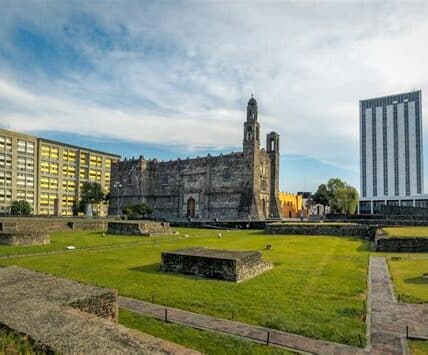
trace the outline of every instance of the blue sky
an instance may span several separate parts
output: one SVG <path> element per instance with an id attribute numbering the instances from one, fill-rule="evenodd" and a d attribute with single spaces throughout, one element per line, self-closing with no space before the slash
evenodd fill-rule
<path id="1" fill-rule="evenodd" d="M 359 188 L 358 123 L 358 103 L 360 99 L 419 89 L 428 92 L 428 50 L 424 44 L 428 35 L 428 3 L 424 2 L 258 2 L 231 2 L 53 1 L 3 1 L 0 28 L 0 126 L 71 143 L 109 151 L 129 157 L 142 155 L 165 160 L 241 150 L 242 130 L 246 104 L 252 92 L 259 102 L 259 119 L 263 132 L 277 131 L 281 136 L 281 189 L 287 191 L 313 190 L 330 177 L 341 177 Z M 425 161 L 428 154 L 425 143 Z M 425 100 L 423 110 L 427 112 Z"/>

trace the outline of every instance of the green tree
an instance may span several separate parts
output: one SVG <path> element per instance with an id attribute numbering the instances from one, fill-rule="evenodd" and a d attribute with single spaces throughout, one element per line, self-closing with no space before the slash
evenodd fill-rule
<path id="1" fill-rule="evenodd" d="M 350 185 L 346 184 L 346 186 L 342 188 L 338 188 L 335 193 L 333 200 L 332 200 L 335 212 L 349 214 L 355 214 L 357 209 L 358 199 L 358 193 L 356 189 Z"/>
<path id="2" fill-rule="evenodd" d="M 145 217 L 153 212 L 152 208 L 147 204 L 145 203 L 137 203 L 139 204 L 129 205 L 127 206 L 122 209 L 122 213 L 127 216 L 140 216 L 144 218 Z"/>
<path id="3" fill-rule="evenodd" d="M 313 203 L 318 204 L 320 204 L 324 206 L 328 206 L 330 202 L 330 197 L 328 189 L 326 184 L 321 184 L 315 193 L 312 198 Z"/>
<path id="4" fill-rule="evenodd" d="M 104 193 L 100 184 L 96 182 L 83 182 L 81 193 L 79 207 L 80 212 L 83 209 L 86 213 L 86 209 L 89 204 L 92 208 L 95 204 L 97 207 L 97 213 L 99 216 L 99 204 L 104 201 L 105 197 Z"/>
<path id="5" fill-rule="evenodd" d="M 16 201 L 12 201 L 10 208 L 11 210 L 11 214 L 14 215 L 29 215 L 32 213 L 33 209 L 29 203 L 25 200 L 14 200 Z"/>

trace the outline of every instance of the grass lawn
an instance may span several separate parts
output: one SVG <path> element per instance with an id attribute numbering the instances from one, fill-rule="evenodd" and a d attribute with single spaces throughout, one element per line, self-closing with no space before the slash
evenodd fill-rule
<path id="1" fill-rule="evenodd" d="M 232 336 L 224 335 L 219 333 L 200 330 L 176 324 L 163 322 L 151 317 L 140 315 L 136 313 L 124 310 L 120 310 L 119 317 L 119 322 L 127 327 L 139 330 L 146 333 L 184 346 L 201 352 L 208 355 L 213 354 L 232 354 L 236 355 L 259 354 L 291 354 L 293 353 L 275 347 L 259 344 Z"/>
<path id="2" fill-rule="evenodd" d="M 428 279 L 424 278 L 424 274 L 428 273 L 428 253 L 419 253 L 414 255 L 406 254 L 406 256 L 401 255 L 399 256 L 390 256 L 388 259 L 389 268 L 392 275 L 395 293 L 401 302 L 416 303 L 424 303 L 428 302 Z"/>
<path id="3" fill-rule="evenodd" d="M 181 237 L 172 235 L 152 238 L 136 236 L 128 236 L 106 235 L 104 238 L 101 231 L 63 231 L 61 232 L 55 232 L 50 234 L 51 243 L 47 245 L 27 246 L 20 246 L 0 245 L 0 256 L 35 253 L 48 252 L 60 250 L 65 250 L 65 246 L 73 245 L 78 249 L 131 243 L 154 242 L 154 240 L 165 239 L 177 239 Z"/>
<path id="4" fill-rule="evenodd" d="M 368 243 L 356 238 L 307 236 L 303 238 L 298 236 L 267 235 L 260 231 L 233 231 L 223 232 L 223 238 L 217 238 L 218 231 L 199 229 L 180 229 L 181 235 L 189 234 L 192 238 L 176 238 L 172 240 L 156 240 L 151 243 L 111 249 L 82 251 L 78 253 L 71 253 L 0 260 L 0 265 L 15 264 L 89 283 L 118 289 L 121 295 L 149 301 L 155 296 L 155 303 L 223 318 L 231 318 L 233 311 L 236 320 L 346 344 L 359 345 L 358 335 L 365 340 L 365 299 L 368 258 Z M 274 263 L 274 268 L 254 278 L 238 284 L 223 281 L 159 272 L 160 252 L 166 250 L 173 250 L 193 246 L 202 246 L 221 249 L 240 250 L 261 250 L 265 259 Z M 272 244 L 272 250 L 264 250 L 267 244 Z"/>
<path id="5" fill-rule="evenodd" d="M 19 335 L 16 333 L 4 328 L 0 326 L 0 354 L 12 355 L 13 354 L 23 354 L 28 355 L 37 354 L 41 353 L 37 349 L 33 342 L 29 340 L 24 336 Z"/>
<path id="6" fill-rule="evenodd" d="M 385 227 L 387 228 L 383 228 L 383 230 L 389 238 L 408 238 L 423 237 L 428 238 L 428 227 Z"/>
<path id="7" fill-rule="evenodd" d="M 408 342 L 410 349 L 410 351 L 411 355 L 424 355 L 428 354 L 428 341 L 418 340 L 413 340 Z"/>

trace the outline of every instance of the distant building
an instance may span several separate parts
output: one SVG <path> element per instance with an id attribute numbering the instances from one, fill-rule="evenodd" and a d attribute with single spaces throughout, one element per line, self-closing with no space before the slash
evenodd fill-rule
<path id="1" fill-rule="evenodd" d="M 100 183 L 105 192 L 108 192 L 110 187 L 111 169 L 112 162 L 118 160 L 121 156 L 36 137 L 6 130 L 0 128 L 0 213 L 8 213 L 12 200 L 27 200 L 33 208 L 34 214 L 66 216 L 73 215 L 74 206 L 79 200 L 81 187 L 85 181 L 95 181 Z M 106 214 L 107 210 L 100 213 Z"/>
<path id="2" fill-rule="evenodd" d="M 272 132 L 266 135 L 266 148 L 261 148 L 260 133 L 260 125 L 258 121 L 258 108 L 256 100 L 252 97 L 248 102 L 243 132 L 243 152 L 224 155 L 163 162 L 156 160 L 147 160 L 143 158 L 119 161 L 112 166 L 110 214 L 122 214 L 122 208 L 127 205 L 144 202 L 153 208 L 153 217 L 157 218 L 174 219 L 178 218 L 263 219 L 280 216 L 280 208 L 278 199 L 279 179 L 279 134 Z"/>
<path id="3" fill-rule="evenodd" d="M 428 207 L 428 196 L 424 194 L 423 153 L 422 112 L 422 103 L 421 90 L 401 94 L 364 100 L 360 101 L 360 198 L 359 209 L 360 213 L 378 213 L 382 205 Z"/>
<path id="4" fill-rule="evenodd" d="M 302 195 L 285 192 L 279 192 L 278 196 L 279 200 L 281 213 L 282 217 L 289 218 L 296 218 L 300 217 L 300 216 L 303 211 L 303 200 Z"/>

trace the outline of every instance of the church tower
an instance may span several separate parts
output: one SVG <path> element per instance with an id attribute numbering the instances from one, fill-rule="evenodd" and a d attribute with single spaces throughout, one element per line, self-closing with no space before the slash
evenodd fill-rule
<path id="1" fill-rule="evenodd" d="M 258 111 L 257 102 L 252 95 L 248 103 L 247 108 L 247 118 L 245 123 L 244 121 L 244 128 L 243 151 L 244 153 L 255 152 L 260 148 L 260 128 L 259 124 L 257 120 Z"/>

